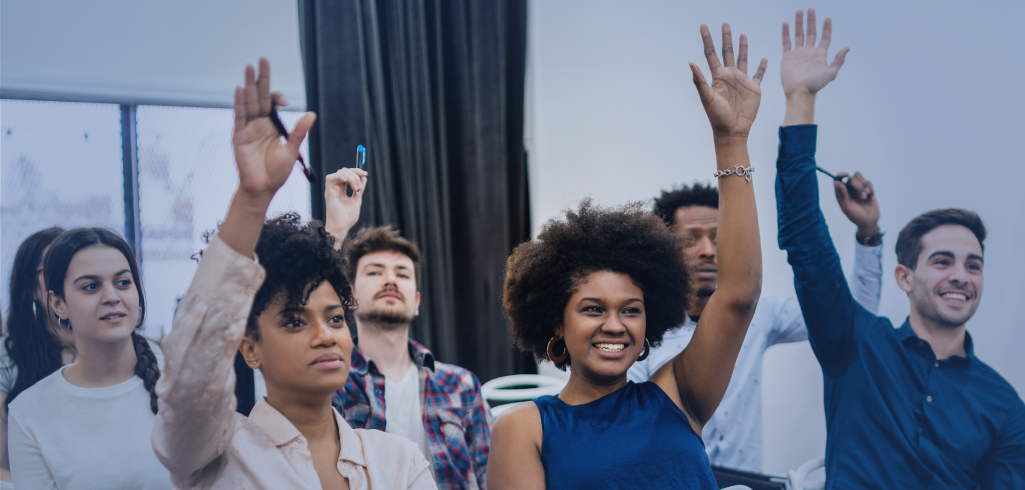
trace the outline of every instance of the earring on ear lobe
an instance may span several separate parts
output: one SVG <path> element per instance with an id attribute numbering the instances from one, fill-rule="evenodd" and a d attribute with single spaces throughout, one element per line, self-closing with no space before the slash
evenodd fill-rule
<path id="1" fill-rule="evenodd" d="M 644 341 L 644 350 L 637 360 L 637 362 L 643 361 L 649 356 L 651 348 L 650 349 L 650 344 L 647 338 L 645 338 Z"/>
<path id="2" fill-rule="evenodd" d="M 568 346 L 564 346 L 564 350 L 562 354 L 557 356 L 554 353 L 553 345 L 556 342 L 563 339 L 563 337 L 556 335 L 551 338 L 547 346 L 547 353 L 550 360 L 554 363 L 559 363 L 564 361 L 568 355 Z"/>
<path id="3" fill-rule="evenodd" d="M 32 305 L 33 316 L 36 317 L 38 317 L 37 306 L 37 302 L 33 300 Z"/>

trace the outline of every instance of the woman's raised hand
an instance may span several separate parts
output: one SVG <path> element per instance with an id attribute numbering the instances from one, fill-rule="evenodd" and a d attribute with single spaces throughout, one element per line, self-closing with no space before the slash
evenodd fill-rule
<path id="1" fill-rule="evenodd" d="M 697 65 L 693 61 L 689 64 L 692 71 L 694 82 L 716 138 L 740 136 L 746 138 L 755 119 L 760 103 L 760 85 L 767 66 L 767 59 L 762 59 L 753 77 L 749 78 L 747 74 L 748 43 L 746 35 L 741 35 L 738 56 L 735 61 L 731 31 L 728 22 L 722 25 L 723 49 L 723 60 L 720 64 L 709 29 L 706 25 L 701 25 L 700 30 L 704 46 L 704 51 L 712 76 L 713 83 L 709 86 Z"/>
<path id="2" fill-rule="evenodd" d="M 232 143 L 239 175 L 239 191 L 255 197 L 270 198 L 285 183 L 299 155 L 300 145 L 316 118 L 315 114 L 308 112 L 298 121 L 284 144 L 280 140 L 281 136 L 268 116 L 270 111 L 272 98 L 279 107 L 287 104 L 280 94 L 270 92 L 270 63 L 263 57 L 259 61 L 259 75 L 250 64 L 245 70 L 245 87 L 236 87 L 234 102 L 234 130 Z"/>

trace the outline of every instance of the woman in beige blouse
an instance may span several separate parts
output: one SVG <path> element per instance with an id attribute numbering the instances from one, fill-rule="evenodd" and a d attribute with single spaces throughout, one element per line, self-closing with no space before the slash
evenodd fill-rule
<path id="1" fill-rule="evenodd" d="M 345 384 L 349 369 L 351 338 L 342 313 L 353 302 L 350 287 L 342 273 L 343 258 L 333 250 L 332 241 L 318 222 L 302 224 L 294 213 L 263 222 L 270 201 L 289 176 L 306 133 L 316 118 L 309 112 L 298 123 L 284 145 L 268 116 L 272 101 L 284 106 L 281 95 L 269 93 L 269 63 L 261 58 L 259 79 L 251 66 L 246 68 L 246 88 L 236 88 L 233 145 L 240 181 L 220 230 L 210 241 L 186 296 L 181 300 L 171 334 L 163 341 L 166 368 L 157 388 L 160 408 L 153 431 L 153 447 L 177 488 L 334 489 L 436 489 L 427 462 L 414 443 L 380 431 L 352 430 L 331 406 L 331 395 Z M 262 370 L 268 392 L 247 418 L 235 412 L 233 360 L 236 349 L 240 349 L 250 366 Z"/>

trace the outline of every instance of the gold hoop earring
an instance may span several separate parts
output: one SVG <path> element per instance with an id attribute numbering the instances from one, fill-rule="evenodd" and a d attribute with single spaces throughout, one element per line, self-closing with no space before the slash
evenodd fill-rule
<path id="1" fill-rule="evenodd" d="M 650 349 L 650 344 L 647 338 L 645 338 L 644 341 L 644 350 L 640 356 L 637 360 L 637 362 L 643 361 L 649 356 L 651 348 Z"/>
<path id="2" fill-rule="evenodd" d="M 554 363 L 561 363 L 567 358 L 568 354 L 568 347 L 564 346 L 564 350 L 562 354 L 558 356 L 554 354 L 553 344 L 559 340 L 562 340 L 563 338 L 557 335 L 551 338 L 547 346 L 547 354 L 550 360 Z"/>

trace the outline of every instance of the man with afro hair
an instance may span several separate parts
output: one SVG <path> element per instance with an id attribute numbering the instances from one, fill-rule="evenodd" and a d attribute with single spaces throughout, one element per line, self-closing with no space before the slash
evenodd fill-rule
<path id="1" fill-rule="evenodd" d="M 710 461 L 713 465 L 753 472 L 762 472 L 762 414 L 761 391 L 762 366 L 765 351 L 773 345 L 808 340 L 808 332 L 796 298 L 770 295 L 762 295 L 738 358 L 727 392 L 715 414 L 705 426 L 702 436 Z M 635 382 L 645 382 L 656 370 L 684 350 L 693 337 L 697 322 L 718 283 L 716 240 L 719 193 L 715 186 L 696 183 L 690 186 L 679 186 L 656 197 L 653 212 L 676 234 L 685 239 L 686 247 L 684 251 L 693 280 L 693 287 L 687 301 L 687 317 L 681 328 L 667 333 L 660 347 L 654 349 L 648 358 L 633 365 L 628 377 Z M 879 303 L 882 269 L 882 249 L 880 240 L 865 242 L 857 236 L 852 289 L 854 296 L 867 310 L 875 312 Z M 879 217 L 876 199 L 870 195 L 869 200 L 876 213 L 867 220 L 852 215 L 850 201 L 840 201 L 842 210 L 860 229 L 875 229 Z"/>

